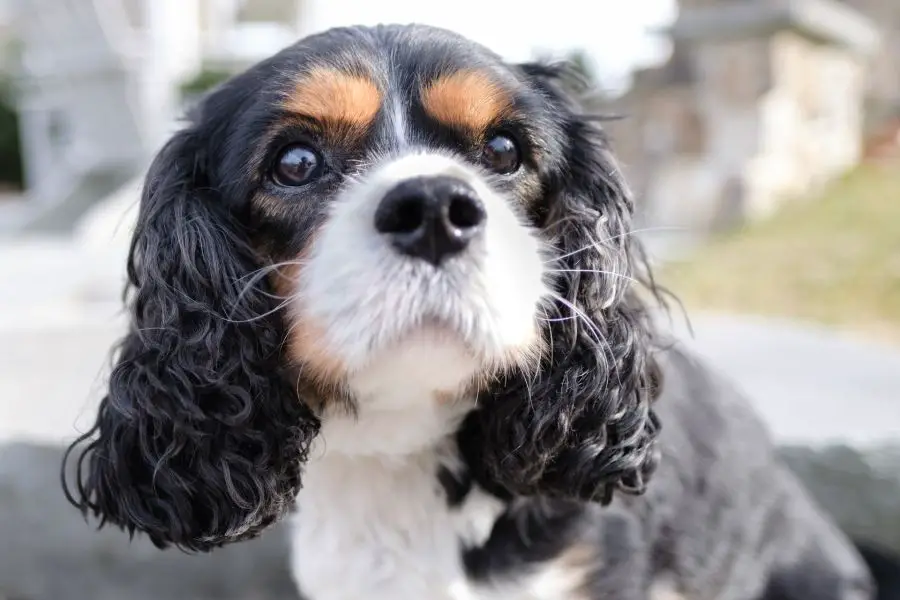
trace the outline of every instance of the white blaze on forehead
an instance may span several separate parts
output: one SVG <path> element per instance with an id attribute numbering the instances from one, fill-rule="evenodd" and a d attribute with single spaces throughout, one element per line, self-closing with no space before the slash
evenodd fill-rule
<path id="1" fill-rule="evenodd" d="M 399 149 L 404 150 L 408 147 L 409 140 L 408 136 L 406 104 L 401 97 L 394 95 L 389 100 L 389 109 L 390 127 L 391 131 L 394 136 L 394 141 Z"/>

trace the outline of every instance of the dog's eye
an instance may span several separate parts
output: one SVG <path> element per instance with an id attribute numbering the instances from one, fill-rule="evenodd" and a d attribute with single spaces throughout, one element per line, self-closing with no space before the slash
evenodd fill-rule
<path id="1" fill-rule="evenodd" d="M 306 184 L 319 175 L 321 171 L 321 157 L 317 152 L 308 146 L 300 144 L 295 144 L 284 148 L 279 155 L 272 171 L 272 177 L 276 184 L 288 187 L 294 187 Z"/>
<path id="2" fill-rule="evenodd" d="M 482 152 L 482 161 L 489 168 L 497 173 L 506 174 L 514 172 L 519 168 L 521 161 L 520 151 L 515 141 L 510 137 L 506 135 L 498 134 L 488 140 L 484 146 Z"/>

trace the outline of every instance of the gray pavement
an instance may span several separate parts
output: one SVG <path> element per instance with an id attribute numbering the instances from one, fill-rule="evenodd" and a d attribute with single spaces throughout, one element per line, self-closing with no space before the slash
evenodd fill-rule
<path id="1" fill-rule="evenodd" d="M 821 326 L 776 319 L 719 315 L 692 316 L 694 336 L 690 337 L 682 319 L 674 319 L 674 329 L 682 340 L 737 383 L 751 398 L 768 423 L 775 437 L 783 443 L 846 443 L 862 447 L 900 438 L 900 348 L 839 335 Z"/>
<path id="2" fill-rule="evenodd" d="M 92 311 L 58 307 L 53 311 L 39 311 L 42 327 L 33 327 L 30 320 L 37 315 L 25 315 L 19 322 L 0 329 L 0 439 L 13 439 L 57 443 L 73 438 L 77 430 L 84 430 L 92 417 L 91 413 L 102 392 L 110 351 L 123 327 L 121 320 L 116 318 L 118 307 L 97 308 Z"/>
<path id="3" fill-rule="evenodd" d="M 129 540 L 125 534 L 116 530 L 94 530 L 66 503 L 60 492 L 58 471 L 61 458 L 61 448 L 24 444 L 10 444 L 0 448 L 0 599 L 19 600 L 293 600 L 297 599 L 287 568 L 286 542 L 282 530 L 275 530 L 262 539 L 241 544 L 206 555 L 187 555 L 176 550 L 160 552 L 144 539 Z"/>

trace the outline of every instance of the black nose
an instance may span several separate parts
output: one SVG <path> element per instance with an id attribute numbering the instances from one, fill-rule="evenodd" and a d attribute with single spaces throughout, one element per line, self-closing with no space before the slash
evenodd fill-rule
<path id="1" fill-rule="evenodd" d="M 381 201 L 375 213 L 375 226 L 377 231 L 389 237 L 392 244 L 399 251 L 409 256 L 422 259 L 437 266 L 445 259 L 464 250 L 470 241 L 481 230 L 486 216 L 483 206 L 474 189 L 461 180 L 446 176 L 415 177 L 402 182 L 390 190 Z"/>

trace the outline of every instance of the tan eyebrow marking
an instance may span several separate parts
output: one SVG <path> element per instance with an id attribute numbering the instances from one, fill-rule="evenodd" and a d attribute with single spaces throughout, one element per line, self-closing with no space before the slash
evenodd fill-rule
<path id="1" fill-rule="evenodd" d="M 442 76 L 428 84 L 423 91 L 422 100 L 426 111 L 434 118 L 450 126 L 464 129 L 472 133 L 480 134 L 512 108 L 512 101 L 508 94 L 485 72 L 474 70 L 463 70 Z"/>
<path id="2" fill-rule="evenodd" d="M 316 120 L 326 128 L 326 134 L 330 132 L 339 137 L 352 139 L 362 137 L 371 126 L 381 106 L 382 96 L 374 82 L 365 76 L 345 73 L 331 68 L 316 67 L 301 77 L 283 103 L 283 108 L 290 112 Z"/>

